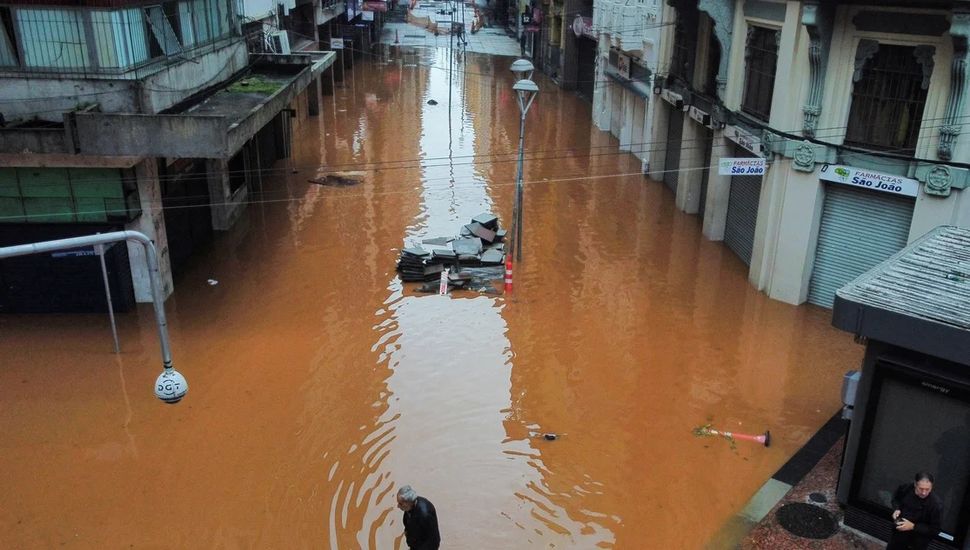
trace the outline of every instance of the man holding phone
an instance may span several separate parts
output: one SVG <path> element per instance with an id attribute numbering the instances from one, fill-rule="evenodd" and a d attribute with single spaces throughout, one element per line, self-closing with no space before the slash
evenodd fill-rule
<path id="1" fill-rule="evenodd" d="M 940 532 L 943 506 L 938 496 L 932 493 L 933 485 L 933 476 L 925 472 L 919 472 L 914 477 L 914 482 L 901 485 L 893 494 L 892 505 L 894 509 L 892 516 L 895 525 L 895 529 L 886 550 L 924 550 L 936 534 Z"/>

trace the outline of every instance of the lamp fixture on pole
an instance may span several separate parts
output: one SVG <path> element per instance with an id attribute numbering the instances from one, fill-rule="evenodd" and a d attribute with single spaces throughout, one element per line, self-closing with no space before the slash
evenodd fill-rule
<path id="1" fill-rule="evenodd" d="M 512 63 L 510 69 L 515 75 L 518 80 L 527 79 L 531 79 L 534 70 L 534 66 L 532 62 L 526 59 L 518 59 Z"/>

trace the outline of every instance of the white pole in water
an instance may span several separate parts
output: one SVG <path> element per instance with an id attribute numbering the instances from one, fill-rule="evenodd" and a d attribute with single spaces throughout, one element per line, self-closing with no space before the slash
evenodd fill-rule
<path id="1" fill-rule="evenodd" d="M 111 295 L 109 282 L 104 255 L 106 250 L 104 246 L 99 244 L 94 246 L 94 251 L 99 258 L 102 272 L 105 291 L 114 344 L 115 354 L 120 353 L 120 347 L 113 308 L 113 304 Z"/>

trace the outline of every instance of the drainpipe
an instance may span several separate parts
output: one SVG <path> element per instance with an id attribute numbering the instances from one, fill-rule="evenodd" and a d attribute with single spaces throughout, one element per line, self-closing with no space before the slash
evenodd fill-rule
<path id="1" fill-rule="evenodd" d="M 0 260 L 13 257 L 43 253 L 88 246 L 101 245 L 123 241 L 136 241 L 144 247 L 149 274 L 150 283 L 163 364 L 163 371 L 156 381 L 155 396 L 167 403 L 176 403 L 182 399 L 188 390 L 187 380 L 173 368 L 164 307 L 164 300 L 161 290 L 159 267 L 155 246 L 147 236 L 139 232 L 126 230 L 108 233 L 32 243 L 5 247 L 0 247 Z"/>

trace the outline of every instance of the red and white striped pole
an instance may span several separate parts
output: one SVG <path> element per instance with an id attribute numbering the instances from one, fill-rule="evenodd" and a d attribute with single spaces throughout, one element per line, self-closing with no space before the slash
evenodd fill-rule
<path id="1" fill-rule="evenodd" d="M 720 435 L 727 438 L 733 439 L 750 441 L 762 444 L 766 447 L 770 447 L 771 438 L 770 435 L 770 431 L 766 431 L 764 434 L 754 435 L 715 430 L 713 429 L 708 429 L 708 432 L 713 435 Z"/>
<path id="2" fill-rule="evenodd" d="M 512 259 L 510 254 L 506 261 L 505 270 L 504 285 L 504 289 L 505 293 L 511 293 L 513 289 L 513 264 Z"/>

